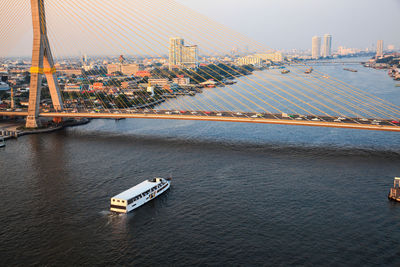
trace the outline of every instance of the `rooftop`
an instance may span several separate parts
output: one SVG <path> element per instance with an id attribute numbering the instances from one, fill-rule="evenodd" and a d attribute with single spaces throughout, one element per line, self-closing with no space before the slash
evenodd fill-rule
<path id="1" fill-rule="evenodd" d="M 138 195 L 150 189 L 159 183 L 154 182 L 150 182 L 147 180 L 143 182 L 121 193 L 111 198 L 123 200 L 128 200 L 133 197 Z"/>

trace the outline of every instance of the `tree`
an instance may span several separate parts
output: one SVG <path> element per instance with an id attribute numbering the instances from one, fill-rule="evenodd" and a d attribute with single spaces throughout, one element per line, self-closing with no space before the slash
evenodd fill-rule
<path id="1" fill-rule="evenodd" d="M 131 101 L 125 96 L 125 95 L 121 94 L 117 96 L 114 101 L 115 105 L 119 108 L 131 107 L 132 105 Z"/>

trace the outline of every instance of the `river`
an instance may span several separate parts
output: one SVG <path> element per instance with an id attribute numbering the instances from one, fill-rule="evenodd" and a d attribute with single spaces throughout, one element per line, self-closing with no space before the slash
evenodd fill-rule
<path id="1" fill-rule="evenodd" d="M 387 201 L 387 194 L 395 176 L 400 174 L 400 139 L 397 133 L 323 128 L 214 122 L 133 120 L 94 120 L 89 124 L 53 133 L 27 136 L 7 142 L 7 146 L 0 150 L 0 254 L 2 265 L 136 265 L 140 266 L 169 265 L 307 265 L 361 265 L 365 266 L 384 265 L 398 266 L 400 241 L 400 204 Z M 148 178 L 173 176 L 171 189 L 165 194 L 128 215 L 113 215 L 108 212 L 110 197 Z M 346 72 L 340 64 L 314 67 L 322 71 L 395 103 L 400 103 L 400 92 L 385 72 L 356 66 L 358 73 Z M 213 92 L 206 91 L 195 96 L 194 101 Z"/>

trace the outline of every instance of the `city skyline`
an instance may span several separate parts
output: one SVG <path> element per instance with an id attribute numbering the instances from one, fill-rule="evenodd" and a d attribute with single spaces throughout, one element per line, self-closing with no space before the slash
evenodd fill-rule
<path id="1" fill-rule="evenodd" d="M 209 18 L 242 34 L 248 38 L 249 44 L 253 39 L 264 45 L 266 49 L 283 50 L 310 50 L 309 38 L 315 35 L 321 36 L 327 32 L 336 38 L 332 50 L 342 47 L 366 49 L 364 48 L 376 49 L 376 41 L 382 39 L 387 46 L 393 45 L 396 49 L 400 49 L 400 37 L 392 33 L 392 28 L 386 25 L 395 25 L 395 13 L 400 9 L 400 5 L 394 1 L 387 2 L 385 6 L 389 14 L 384 17 L 381 13 L 376 13 L 377 7 L 376 3 L 369 1 L 347 3 L 342 0 L 335 2 L 335 6 L 320 12 L 314 12 L 323 4 L 310 0 L 306 0 L 305 6 L 313 6 L 310 10 L 291 0 L 287 0 L 284 4 L 279 4 L 276 0 L 265 2 L 252 0 L 245 5 L 237 1 L 230 2 L 228 6 L 226 0 L 222 0 L 214 3 L 208 0 L 199 4 L 192 0 L 177 0 L 183 5 L 178 8 L 191 8 L 191 12 L 202 14 L 205 18 L 195 25 L 200 29 L 204 29 L 205 38 L 208 33 L 205 23 Z M 113 20 L 111 16 L 106 14 L 100 18 L 101 23 L 105 25 L 104 32 L 113 31 L 110 38 L 119 39 L 131 45 L 123 49 L 119 47 L 111 48 L 116 44 L 106 44 L 101 41 L 101 36 L 93 32 L 84 32 L 84 28 L 78 26 L 81 22 L 67 17 L 60 19 L 58 15 L 61 8 L 50 4 L 47 9 L 51 35 L 50 39 L 63 44 L 63 47 L 54 52 L 55 56 L 64 55 L 78 55 L 85 52 L 90 55 L 133 54 L 151 54 L 153 50 L 162 51 L 162 54 L 168 54 L 167 48 L 163 47 L 165 39 L 155 38 L 150 48 L 141 38 L 146 37 L 135 29 L 138 18 L 131 17 L 122 8 L 120 12 L 125 21 Z M 14 45 L 10 48 L 6 47 L 7 54 L 30 56 L 31 52 L 30 46 L 32 41 L 31 24 L 28 13 L 23 7 L 23 1 L 17 0 L 14 6 L 8 11 L 16 16 L 10 17 L 10 24 L 16 24 L 15 33 L 5 31 L 4 35 Z M 202 53 L 211 54 L 206 45 L 200 42 L 193 32 L 188 29 L 171 29 L 167 22 L 163 31 L 170 36 L 178 35 L 192 43 L 197 43 L 202 49 Z M 142 30 L 147 33 L 160 30 L 155 22 L 146 20 Z M 119 23 L 128 23 L 135 26 L 123 36 L 115 30 L 123 24 Z M 226 39 L 223 39 L 222 34 L 217 34 L 222 43 L 226 43 L 227 47 L 220 47 L 228 52 L 233 48 Z M 164 12 L 154 10 L 152 15 L 164 21 L 166 16 Z M 99 20 L 92 13 L 84 16 L 86 21 Z M 74 0 L 65 1 L 65 8 L 74 8 Z M 184 16 L 177 16 L 176 21 L 183 27 Z M 226 4 L 226 12 L 218 12 Z M 86 44 L 93 49 L 87 50 L 82 44 Z M 83 11 L 77 10 L 75 16 L 79 16 Z M 225 38 L 233 39 L 235 34 L 231 34 Z M 357 5 L 366 9 L 357 9 Z M 128 48 L 133 51 L 121 51 Z M 356 10 L 349 13 L 352 7 Z M 246 47 L 243 42 L 240 47 Z M 170 16 L 169 20 L 176 19 Z M 123 1 L 117 0 L 116 4 Z M 13 22 L 18 17 L 18 21 Z"/>
<path id="2" fill-rule="evenodd" d="M 341 46 L 357 48 L 376 47 L 376 40 L 383 39 L 387 45 L 395 45 L 396 49 L 400 49 L 400 35 L 394 34 L 392 25 L 396 25 L 398 14 L 400 10 L 400 2 L 395 0 L 385 1 L 384 5 L 379 1 L 369 0 L 365 1 L 361 0 L 349 1 L 341 0 L 335 1 L 305 0 L 301 1 L 289 0 L 282 1 L 278 0 L 271 0 L 267 1 L 253 0 L 244 2 L 237 0 L 222 0 L 218 1 L 204 0 L 200 2 L 196 0 L 176 0 L 179 2 L 239 32 L 244 33 L 253 39 L 264 43 L 273 49 L 309 49 L 309 38 L 315 35 L 321 36 L 328 31 L 335 39 L 336 47 Z M 221 9 L 227 11 L 221 13 Z M 252 14 L 247 16 L 243 14 Z"/>
<path id="3" fill-rule="evenodd" d="M 343 0 L 333 7 L 321 0 L 279 0 L 286 9 L 286 16 L 274 7 L 278 0 L 230 1 L 190 0 L 220 13 L 221 18 L 232 16 L 244 26 L 241 34 L 171 0 L 132 1 L 126 0 L 13 0 L 0 2 L 1 31 L 0 48 L 0 175 L 2 202 L 0 223 L 2 247 L 0 254 L 4 266 L 110 266 L 204 266 L 258 265 L 306 266 L 345 265 L 400 266 L 398 254 L 400 199 L 400 53 L 387 37 L 378 20 L 374 25 L 383 35 L 378 37 L 373 31 L 361 34 L 373 39 L 374 48 L 357 49 L 345 42 L 346 38 L 329 26 L 331 13 L 341 7 Z M 286 43 L 273 49 L 248 37 L 259 31 L 257 38 L 271 38 Z M 353 28 L 340 26 L 355 39 L 360 38 Z M 295 21 L 305 16 L 312 23 L 307 27 Z M 270 10 L 280 16 L 278 20 L 267 22 Z M 350 4 L 345 7 L 354 12 L 369 13 Z M 16 7 L 21 14 L 9 13 L 10 6 Z M 291 25 L 296 34 L 283 30 Z M 306 48 L 301 48 L 302 38 L 307 40 Z M 379 12 L 389 7 L 380 3 Z M 300 3 L 306 7 L 290 10 Z M 258 25 L 251 25 L 254 18 L 259 19 Z M 298 49 L 284 49 L 290 45 Z M 244 4 L 251 7 L 239 9 Z M 272 28 L 277 34 L 269 34 Z"/>

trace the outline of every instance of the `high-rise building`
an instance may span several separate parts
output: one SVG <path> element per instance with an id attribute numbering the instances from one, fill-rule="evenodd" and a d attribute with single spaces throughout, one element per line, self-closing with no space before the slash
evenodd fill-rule
<path id="1" fill-rule="evenodd" d="M 324 35 L 323 44 L 323 51 L 322 56 L 326 58 L 326 57 L 330 57 L 332 55 L 331 51 L 332 43 L 332 36 L 330 34 L 326 34 Z"/>
<path id="2" fill-rule="evenodd" d="M 184 44 L 184 39 L 177 37 L 170 38 L 169 57 L 169 67 L 171 71 L 174 68 L 197 68 L 199 64 L 198 55 L 198 45 L 186 46 Z"/>
<path id="3" fill-rule="evenodd" d="M 378 40 L 377 43 L 376 58 L 384 56 L 383 55 L 383 40 Z"/>
<path id="4" fill-rule="evenodd" d="M 86 66 L 88 62 L 87 55 L 88 54 L 84 54 L 83 56 L 82 54 L 82 65 L 85 66 Z"/>
<path id="5" fill-rule="evenodd" d="M 315 59 L 316 59 L 320 58 L 321 54 L 321 38 L 317 36 L 314 36 L 312 39 L 312 58 Z"/>
<path id="6" fill-rule="evenodd" d="M 173 66 L 177 66 L 181 62 L 182 48 L 184 45 L 184 39 L 182 38 L 176 37 L 172 37 L 170 38 L 169 57 L 169 67 L 172 68 Z"/>

